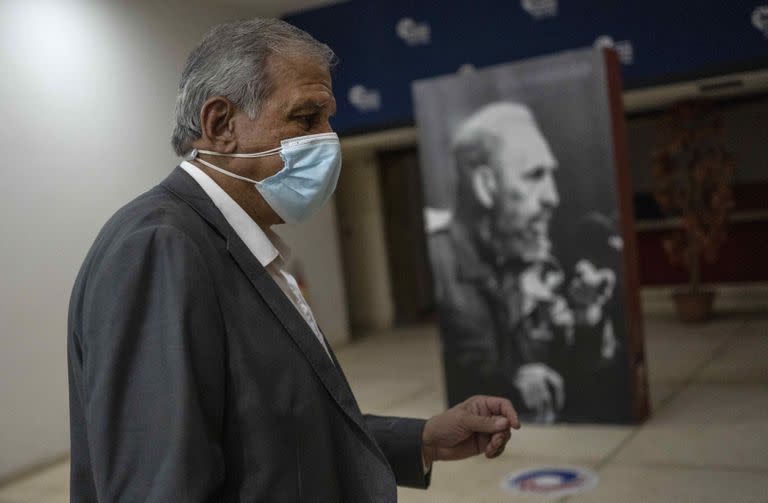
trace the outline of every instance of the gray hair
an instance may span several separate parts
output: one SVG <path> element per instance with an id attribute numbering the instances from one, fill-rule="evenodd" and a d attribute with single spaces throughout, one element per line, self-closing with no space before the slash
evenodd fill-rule
<path id="1" fill-rule="evenodd" d="M 171 143 L 176 154 L 182 156 L 192 149 L 192 143 L 202 135 L 200 112 L 205 101 L 212 96 L 224 96 L 253 119 L 257 117 L 265 99 L 272 93 L 271 79 L 267 65 L 271 55 L 310 57 L 331 69 L 337 62 L 336 56 L 328 46 L 319 42 L 306 32 L 281 20 L 256 18 L 228 23 L 214 27 L 190 53 L 180 79 L 174 113 L 174 121 Z"/>
<path id="2" fill-rule="evenodd" d="M 460 176 L 467 174 L 467 168 L 472 169 L 479 165 L 492 163 L 492 157 L 497 152 L 502 141 L 501 134 L 522 127 L 533 127 L 538 130 L 536 122 L 529 108 L 524 104 L 513 102 L 494 102 L 479 109 L 461 123 L 452 136 L 452 149 Z"/>

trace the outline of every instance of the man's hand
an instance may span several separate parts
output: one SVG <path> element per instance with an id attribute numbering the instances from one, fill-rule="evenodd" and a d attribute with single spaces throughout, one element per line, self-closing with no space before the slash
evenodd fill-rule
<path id="1" fill-rule="evenodd" d="M 520 425 L 517 414 L 509 400 L 497 397 L 485 396 L 474 396 L 446 411 L 429 419 L 426 424 L 422 436 L 422 452 L 425 464 L 429 466 L 435 460 L 458 460 L 473 456 L 484 452 L 487 458 L 494 458 L 501 454 L 511 435 L 510 428 L 519 429 Z"/>
<path id="2" fill-rule="evenodd" d="M 558 373 L 546 365 L 539 363 L 532 363 L 519 367 L 514 383 L 520 391 L 526 406 L 536 412 L 536 421 L 543 423 L 551 423 L 555 421 L 556 412 L 562 409 L 565 400 L 563 379 Z"/>

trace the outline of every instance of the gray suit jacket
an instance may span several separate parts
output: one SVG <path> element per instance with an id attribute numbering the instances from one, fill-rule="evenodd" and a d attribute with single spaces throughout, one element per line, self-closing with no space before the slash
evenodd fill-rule
<path id="1" fill-rule="evenodd" d="M 178 167 L 163 183 L 142 195 L 118 211 L 103 228 L 89 252 L 76 281 L 70 302 L 68 338 L 71 438 L 71 503 L 110 502 L 194 503 L 199 502 L 396 502 L 396 484 L 427 487 L 421 464 L 422 420 L 362 415 L 337 361 L 332 363 L 306 323 L 195 181 Z"/>

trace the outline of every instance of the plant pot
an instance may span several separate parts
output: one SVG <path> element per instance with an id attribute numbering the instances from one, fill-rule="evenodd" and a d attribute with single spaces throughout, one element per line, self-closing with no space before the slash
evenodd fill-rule
<path id="1" fill-rule="evenodd" d="M 680 291 L 673 294 L 677 314 L 680 320 L 687 323 L 695 323 L 708 321 L 712 316 L 715 292 L 711 291 L 700 291 L 696 292 L 686 291 Z"/>

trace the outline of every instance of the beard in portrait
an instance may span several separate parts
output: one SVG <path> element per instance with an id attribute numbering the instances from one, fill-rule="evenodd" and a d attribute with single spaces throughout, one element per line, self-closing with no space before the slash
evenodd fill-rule
<path id="1" fill-rule="evenodd" d="M 549 229 L 551 218 L 560 201 L 554 177 L 558 164 L 530 109 L 521 103 L 495 102 L 481 108 L 462 121 L 454 131 L 451 148 L 457 174 L 456 199 L 450 224 L 430 235 L 429 244 L 437 288 L 448 397 L 449 403 L 457 403 L 474 393 L 501 394 L 511 398 L 525 419 L 540 422 L 554 422 L 565 401 L 563 379 L 557 369 L 574 321 L 562 293 L 563 273 L 552 251 Z"/>

